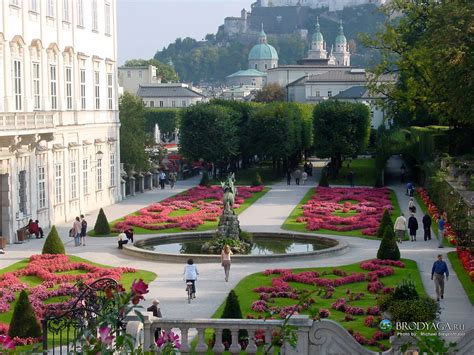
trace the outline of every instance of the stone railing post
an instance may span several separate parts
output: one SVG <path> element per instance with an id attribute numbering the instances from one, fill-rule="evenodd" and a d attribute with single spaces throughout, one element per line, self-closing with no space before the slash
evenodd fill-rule
<path id="1" fill-rule="evenodd" d="M 297 341 L 296 348 L 287 343 L 284 344 L 285 354 L 309 354 L 309 331 L 312 325 L 313 321 L 309 319 L 308 315 L 294 315 L 289 320 L 288 324 L 297 328 L 296 333 L 297 337 Z"/>
<path id="2" fill-rule="evenodd" d="M 239 333 L 239 328 L 237 327 L 235 327 L 230 329 L 232 338 L 232 343 L 229 349 L 229 351 L 233 354 L 237 354 L 241 351 L 241 347 L 239 343 L 238 335 Z"/>
<path id="3" fill-rule="evenodd" d="M 143 319 L 143 329 L 144 333 L 143 348 L 144 351 L 148 351 L 151 347 L 154 341 L 154 335 L 151 328 L 151 324 L 150 317 L 146 313 L 142 313 Z"/>
<path id="4" fill-rule="evenodd" d="M 181 329 L 180 327 L 181 333 L 181 343 L 180 352 L 182 353 L 186 353 L 190 351 L 191 349 L 189 345 L 188 336 L 188 328 L 182 327 Z"/>
<path id="5" fill-rule="evenodd" d="M 208 347 L 205 341 L 205 328 L 196 328 L 198 333 L 198 343 L 195 349 L 196 353 L 201 354 L 205 353 L 208 349 Z"/>
<path id="6" fill-rule="evenodd" d="M 223 329 L 219 328 L 216 328 L 215 331 L 215 343 L 213 349 L 214 353 L 219 354 L 223 353 L 225 349 L 225 347 L 222 342 L 222 337 Z"/>
<path id="7" fill-rule="evenodd" d="M 248 344 L 246 349 L 246 353 L 249 354 L 256 354 L 257 350 L 257 347 L 255 341 L 255 330 L 253 329 L 248 329 Z"/>

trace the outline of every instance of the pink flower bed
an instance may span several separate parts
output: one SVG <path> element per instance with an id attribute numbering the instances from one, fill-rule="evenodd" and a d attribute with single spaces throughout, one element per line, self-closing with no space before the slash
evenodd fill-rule
<path id="1" fill-rule="evenodd" d="M 113 231 L 121 231 L 133 227 L 138 227 L 150 230 L 160 230 L 176 228 L 183 230 L 191 230 L 196 229 L 207 221 L 217 221 L 223 209 L 222 197 L 223 193 L 220 186 L 212 186 L 208 187 L 198 186 L 188 190 L 184 193 L 153 204 L 139 210 L 137 215 L 126 215 L 123 221 L 115 223 Z M 264 186 L 250 187 L 243 186 L 236 188 L 238 192 L 235 201 L 234 208 L 239 208 L 242 203 L 254 194 L 263 190 Z M 188 211 L 187 213 L 179 216 L 172 216 L 171 213 L 177 211 Z"/>
<path id="2" fill-rule="evenodd" d="M 358 266 L 367 272 L 356 272 L 352 273 L 336 268 L 330 271 L 319 272 L 315 271 L 307 271 L 296 273 L 291 269 L 269 269 L 264 271 L 263 275 L 272 277 L 270 286 L 259 286 L 252 291 L 258 293 L 259 299 L 253 302 L 251 306 L 252 311 L 260 314 L 257 318 L 264 318 L 263 314 L 270 315 L 271 320 L 277 317 L 283 318 L 291 314 L 297 314 L 310 308 L 312 304 L 319 308 L 317 318 L 330 318 L 333 313 L 339 318 L 338 312 L 342 312 L 345 322 L 353 321 L 358 317 L 365 316 L 364 321 L 365 326 L 375 328 L 381 321 L 381 313 L 379 307 L 375 305 L 365 308 L 352 303 L 361 300 L 366 299 L 367 295 L 361 292 L 353 292 L 348 288 L 343 291 L 343 297 L 336 299 L 331 304 L 331 310 L 320 307 L 317 300 L 310 298 L 300 305 L 288 305 L 286 301 L 283 308 L 275 304 L 275 299 L 280 298 L 299 300 L 306 291 L 293 287 L 291 283 L 297 283 L 317 286 L 324 289 L 317 294 L 321 300 L 331 299 L 337 287 L 354 283 L 366 282 L 369 293 L 378 294 L 390 293 L 394 289 L 384 286 L 382 278 L 395 274 L 394 268 L 405 268 L 405 263 L 397 261 L 373 259 L 361 262 Z M 377 346 L 381 349 L 386 348 L 379 341 L 387 338 L 391 335 L 376 331 L 371 338 L 366 338 L 357 332 L 349 331 L 356 340 L 363 345 Z M 255 318 L 254 314 L 248 314 L 247 318 Z"/>
<path id="3" fill-rule="evenodd" d="M 23 290 L 27 290 L 30 302 L 35 312 L 37 319 L 41 320 L 46 312 L 59 312 L 68 308 L 73 300 L 78 291 L 74 285 L 78 281 L 89 283 L 104 277 L 112 278 L 118 281 L 124 273 L 135 273 L 135 269 L 126 267 L 104 268 L 81 262 L 72 262 L 67 255 L 46 255 L 34 255 L 30 257 L 28 265 L 25 268 L 5 273 L 0 276 L 0 313 L 8 312 L 11 308 L 11 303 L 15 301 L 15 294 Z M 36 276 L 42 280 L 41 284 L 31 287 L 19 279 L 24 276 Z M 66 296 L 71 300 L 62 302 L 45 304 L 48 299 L 58 296 Z M 36 338 L 20 339 L 14 338 L 13 341 L 18 345 L 24 345 L 36 342 Z M 8 325 L 4 324 L 0 324 L 0 334 L 6 334 L 8 331 Z M 68 271 L 83 271 L 86 273 L 74 274 L 59 274 Z"/>
<path id="4" fill-rule="evenodd" d="M 317 230 L 324 229 L 341 232 L 361 230 L 364 235 L 375 236 L 385 208 L 392 211 L 393 207 L 390 200 L 390 190 L 386 188 L 333 188 L 317 187 L 315 193 L 312 197 L 303 207 L 303 216 L 296 219 L 297 222 L 306 223 L 307 230 Z M 334 212 L 351 213 L 355 215 L 343 216 L 334 215 Z M 358 203 L 352 203 L 346 200 L 353 200 Z M 342 204 L 339 202 L 346 201 Z"/>

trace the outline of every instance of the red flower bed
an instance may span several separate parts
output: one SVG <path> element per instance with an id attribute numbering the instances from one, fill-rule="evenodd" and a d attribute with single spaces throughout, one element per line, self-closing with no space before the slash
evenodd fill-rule
<path id="1" fill-rule="evenodd" d="M 188 190 L 182 194 L 168 198 L 162 201 L 148 206 L 138 211 L 138 215 L 129 215 L 125 216 L 124 220 L 116 223 L 113 227 L 114 232 L 125 230 L 131 227 L 138 227 L 150 230 L 160 230 L 176 228 L 183 230 L 191 230 L 196 229 L 207 221 L 217 221 L 223 209 L 223 204 L 222 199 L 223 193 L 220 186 L 214 186 L 208 187 L 198 186 Z M 237 187 L 238 192 L 235 201 L 234 208 L 237 208 L 255 193 L 260 192 L 265 188 L 262 185 L 255 187 Z M 171 213 L 177 211 L 183 211 L 188 213 L 178 216 L 172 216 Z"/>
<path id="2" fill-rule="evenodd" d="M 362 230 L 362 234 L 371 236 L 375 236 L 383 214 L 384 209 L 392 210 L 393 209 L 390 199 L 390 190 L 386 188 L 333 188 L 317 187 L 313 196 L 303 207 L 303 216 L 296 219 L 297 222 L 306 223 L 307 230 L 317 230 L 324 229 L 342 232 L 357 230 Z M 347 216 L 340 216 L 334 215 L 335 212 L 350 213 L 354 213 L 354 215 Z M 358 202 L 352 203 L 346 200 L 353 200 Z M 339 202 L 346 201 L 342 204 Z"/>
<path id="3" fill-rule="evenodd" d="M 341 269 L 334 269 L 330 271 L 324 271 L 320 273 L 315 271 L 306 271 L 295 274 L 292 269 L 269 269 L 264 271 L 262 275 L 269 276 L 275 275 L 271 280 L 271 286 L 261 286 L 252 290 L 259 294 L 259 299 L 253 302 L 251 306 L 251 311 L 262 314 L 257 317 L 262 319 L 264 313 L 269 314 L 271 319 L 278 317 L 283 318 L 291 314 L 297 314 L 310 308 L 313 303 L 318 307 L 318 301 L 311 298 L 307 300 L 300 306 L 288 305 L 281 307 L 275 305 L 275 299 L 280 298 L 299 300 L 305 291 L 294 287 L 289 283 L 298 283 L 326 288 L 317 294 L 322 300 L 331 299 L 337 287 L 354 283 L 367 282 L 367 288 L 370 293 L 381 294 L 393 292 L 392 288 L 384 287 L 381 278 L 395 274 L 394 267 L 405 268 L 405 263 L 398 261 L 373 259 L 359 263 L 360 267 L 368 272 L 355 272 L 351 274 Z M 344 293 L 344 297 L 336 299 L 331 305 L 332 310 L 344 313 L 344 320 L 351 321 L 358 316 L 368 315 L 364 320 L 366 327 L 375 328 L 381 320 L 381 313 L 379 307 L 375 305 L 365 308 L 350 304 L 366 298 L 365 293 L 354 293 L 348 288 Z M 378 341 L 389 338 L 390 334 L 381 333 L 377 331 L 370 339 L 365 338 L 355 331 L 351 333 L 360 344 L 377 346 L 381 349 L 385 347 Z M 320 308 L 318 314 L 319 318 L 331 317 L 331 313 L 328 309 Z M 248 314 L 247 318 L 255 318 L 253 314 Z"/>
<path id="4" fill-rule="evenodd" d="M 60 312 L 67 309 L 78 291 L 74 285 L 78 281 L 89 283 L 104 277 L 112 278 L 118 281 L 124 273 L 135 273 L 135 269 L 126 267 L 104 268 L 81 262 L 72 262 L 67 255 L 53 255 L 45 254 L 31 256 L 28 264 L 25 268 L 14 271 L 8 272 L 0 276 L 0 313 L 8 312 L 11 308 L 11 303 L 15 301 L 15 293 L 25 289 L 28 291 L 28 296 L 36 315 L 37 319 L 42 319 L 45 312 Z M 19 279 L 25 276 L 35 276 L 41 279 L 42 283 L 34 287 L 30 287 Z M 71 299 L 63 302 L 46 304 L 45 301 L 53 297 L 65 296 Z M 13 341 L 18 345 L 26 345 L 38 340 L 30 338 L 26 339 L 13 338 Z M 0 334 L 6 334 L 8 331 L 8 325 L 0 323 Z M 74 274 L 61 274 L 61 272 L 74 271 L 86 271 L 86 273 Z"/>
<path id="5" fill-rule="evenodd" d="M 473 255 L 467 250 L 463 250 L 459 247 L 456 249 L 458 257 L 467 273 L 468 273 L 472 282 L 474 282 L 474 255 Z"/>

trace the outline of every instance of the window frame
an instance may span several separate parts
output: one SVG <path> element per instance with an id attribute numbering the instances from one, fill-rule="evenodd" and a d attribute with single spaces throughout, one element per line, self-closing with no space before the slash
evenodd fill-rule
<path id="1" fill-rule="evenodd" d="M 57 84 L 57 68 L 56 64 L 50 64 L 49 66 L 50 86 L 51 109 L 52 110 L 56 110 L 58 109 L 58 105 Z"/>
<path id="2" fill-rule="evenodd" d="M 38 209 L 43 209 L 47 207 L 46 203 L 47 199 L 46 188 L 46 168 L 43 164 L 37 167 L 38 195 Z"/>
<path id="3" fill-rule="evenodd" d="M 80 69 L 80 91 L 81 105 L 81 109 L 84 110 L 85 110 L 87 106 L 86 95 L 86 69 Z"/>
<path id="4" fill-rule="evenodd" d="M 22 95 L 22 62 L 19 58 L 14 58 L 13 61 L 13 91 L 14 97 L 15 111 L 21 111 L 22 109 L 23 98 Z"/>
<path id="5" fill-rule="evenodd" d="M 99 110 L 100 108 L 100 71 L 96 71 L 98 70 L 94 71 L 94 90 L 95 104 L 94 106 L 96 110 Z"/>
<path id="6" fill-rule="evenodd" d="M 73 71 L 71 66 L 66 66 L 65 69 L 65 80 L 66 100 L 66 109 L 68 110 L 72 110 L 73 108 L 73 92 L 72 81 Z"/>
<path id="7" fill-rule="evenodd" d="M 40 71 L 41 73 L 41 68 L 40 63 L 36 61 L 37 62 L 33 61 L 35 62 L 32 62 L 32 78 L 34 109 L 36 110 L 40 110 L 41 108 L 41 76 Z"/>
<path id="8" fill-rule="evenodd" d="M 54 165 L 55 177 L 55 204 L 58 205 L 63 203 L 63 185 L 62 187 L 63 182 L 62 173 L 63 167 L 62 163 L 57 163 Z"/>

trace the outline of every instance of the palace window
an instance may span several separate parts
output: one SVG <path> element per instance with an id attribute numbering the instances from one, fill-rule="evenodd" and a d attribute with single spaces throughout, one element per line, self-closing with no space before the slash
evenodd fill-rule
<path id="1" fill-rule="evenodd" d="M 81 109 L 85 110 L 86 108 L 86 73 L 85 69 L 81 69 L 80 72 L 80 87 L 81 105 Z"/>
<path id="2" fill-rule="evenodd" d="M 54 17 L 54 0 L 47 0 L 47 16 L 52 17 Z"/>
<path id="3" fill-rule="evenodd" d="M 51 109 L 56 110 L 57 108 L 57 75 L 56 66 L 54 65 L 50 65 L 50 85 L 51 105 Z"/>
<path id="4" fill-rule="evenodd" d="M 14 94 L 15 106 L 15 110 L 19 110 L 18 111 L 22 109 L 22 70 L 21 63 L 18 59 L 13 61 L 14 71 L 14 78 L 13 76 L 14 84 Z"/>
<path id="5" fill-rule="evenodd" d="M 110 156 L 110 187 L 112 187 L 116 185 L 115 178 L 115 166 L 116 168 L 115 159 L 115 153 L 111 153 Z M 112 146 L 111 148 L 113 148 Z"/>
<path id="6" fill-rule="evenodd" d="M 92 3 L 92 30 L 97 31 L 98 31 L 98 17 L 97 4 L 97 0 L 93 0 Z"/>
<path id="7" fill-rule="evenodd" d="M 328 97 L 332 97 L 332 91 L 328 91 Z"/>
<path id="8" fill-rule="evenodd" d="M 27 215 L 27 189 L 26 170 L 21 170 L 23 171 L 20 171 L 18 176 L 19 186 L 19 211 L 23 213 L 25 215 Z"/>
<path id="9" fill-rule="evenodd" d="M 111 33 L 111 7 L 110 3 L 105 3 L 105 33 L 106 35 L 110 35 Z"/>
<path id="10" fill-rule="evenodd" d="M 162 107 L 164 106 L 164 102 L 162 101 L 160 101 L 159 106 Z"/>
<path id="11" fill-rule="evenodd" d="M 97 171 L 96 169 L 97 177 L 97 190 L 102 190 L 102 159 L 97 159 Z"/>
<path id="12" fill-rule="evenodd" d="M 83 6 L 83 0 L 77 0 L 77 7 L 78 21 L 78 25 L 80 26 L 84 26 Z"/>
<path id="13" fill-rule="evenodd" d="M 108 73 L 107 76 L 107 89 L 108 105 L 108 109 L 111 110 L 113 109 L 113 75 L 112 73 Z"/>
<path id="14" fill-rule="evenodd" d="M 70 199 L 76 199 L 77 197 L 77 165 L 76 160 L 71 160 L 70 163 Z"/>
<path id="15" fill-rule="evenodd" d="M 41 100 L 40 95 L 40 64 L 36 62 L 35 61 L 32 65 L 33 73 L 33 87 L 34 105 L 34 109 L 38 110 L 40 107 Z"/>
<path id="16" fill-rule="evenodd" d="M 82 180 L 83 190 L 84 194 L 88 194 L 89 191 L 88 186 L 89 188 L 88 179 L 88 171 L 89 167 L 88 160 L 87 158 L 84 158 L 82 162 L 82 176 L 83 182 Z"/>
<path id="17" fill-rule="evenodd" d="M 38 12 L 38 0 L 31 0 L 30 3 L 30 11 L 34 12 Z"/>
<path id="18" fill-rule="evenodd" d="M 100 109 L 100 75 L 99 71 L 95 71 L 94 74 L 94 82 L 95 90 L 94 88 L 95 96 L 95 109 Z"/>
<path id="19" fill-rule="evenodd" d="M 149 105 L 150 107 L 154 107 L 154 102 L 152 99 L 150 102 L 149 100 Z"/>
<path id="20" fill-rule="evenodd" d="M 63 0 L 63 21 L 68 22 L 70 21 L 69 1 L 70 0 Z"/>
<path id="21" fill-rule="evenodd" d="M 59 204 L 63 202 L 63 197 L 62 176 L 62 164 L 55 164 L 55 204 Z"/>
<path id="22" fill-rule="evenodd" d="M 70 67 L 66 67 L 66 72 L 65 70 L 66 78 L 66 99 L 67 109 L 70 110 L 72 109 L 72 68 Z"/>
<path id="23" fill-rule="evenodd" d="M 38 183 L 38 205 L 39 209 L 45 208 L 46 206 L 46 180 L 45 167 L 43 166 L 38 166 L 38 177 L 37 175 Z"/>

